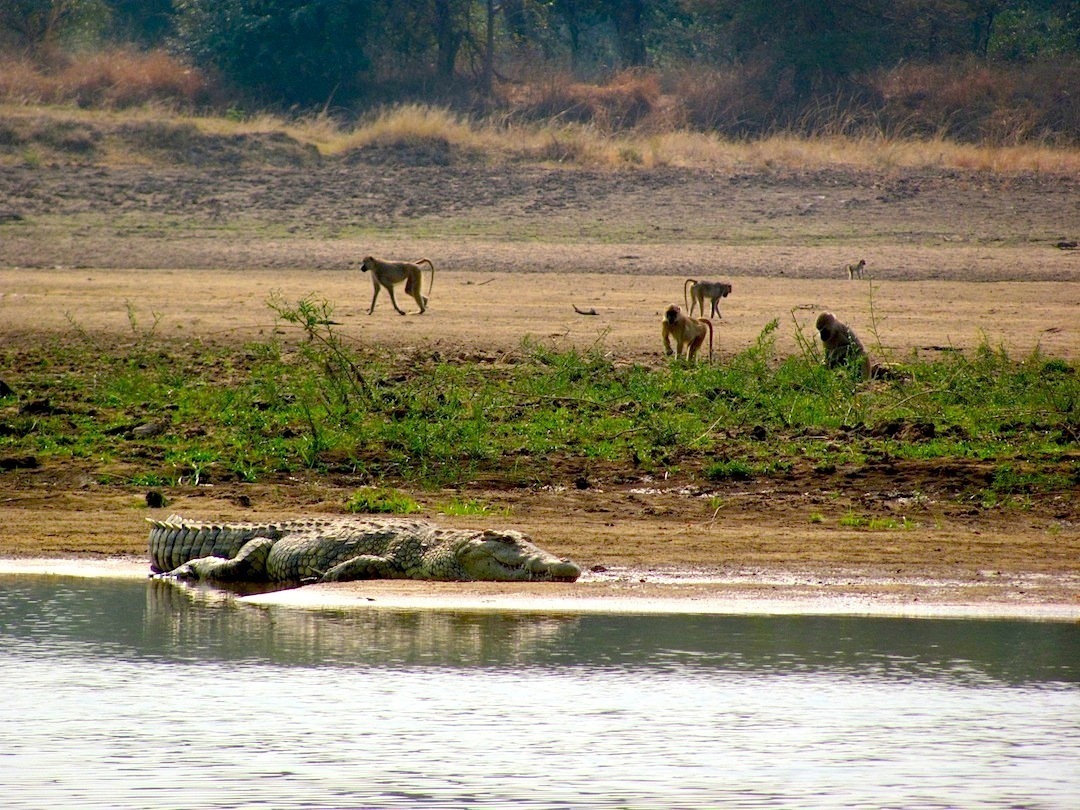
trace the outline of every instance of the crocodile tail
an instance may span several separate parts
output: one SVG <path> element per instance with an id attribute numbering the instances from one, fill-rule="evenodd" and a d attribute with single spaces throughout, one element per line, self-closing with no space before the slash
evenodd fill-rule
<path id="1" fill-rule="evenodd" d="M 148 552 L 153 573 L 168 572 L 191 560 L 211 556 L 227 558 L 233 558 L 247 541 L 257 536 L 279 537 L 283 531 L 278 524 L 214 524 L 190 520 L 174 514 L 164 520 L 148 519 L 151 526 L 148 539 Z"/>

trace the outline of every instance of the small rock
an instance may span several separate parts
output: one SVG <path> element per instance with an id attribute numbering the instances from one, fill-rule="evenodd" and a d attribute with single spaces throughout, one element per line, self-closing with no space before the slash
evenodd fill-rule
<path id="1" fill-rule="evenodd" d="M 157 422 L 150 422 L 136 427 L 132 429 L 131 434 L 133 438 L 149 438 L 160 434 L 164 432 L 166 427 L 163 423 Z"/>

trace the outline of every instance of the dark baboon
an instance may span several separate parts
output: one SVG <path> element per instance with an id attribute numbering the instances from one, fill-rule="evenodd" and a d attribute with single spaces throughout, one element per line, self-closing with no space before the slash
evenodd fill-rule
<path id="1" fill-rule="evenodd" d="M 852 329 L 835 318 L 831 312 L 825 312 L 818 316 L 815 326 L 825 347 L 825 365 L 831 369 L 845 367 L 852 363 L 858 362 L 864 380 L 870 377 L 870 362 L 863 345 Z"/>

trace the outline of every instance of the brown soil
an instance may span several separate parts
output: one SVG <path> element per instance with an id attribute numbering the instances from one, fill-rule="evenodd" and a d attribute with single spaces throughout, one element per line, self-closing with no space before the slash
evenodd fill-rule
<path id="1" fill-rule="evenodd" d="M 611 172 L 520 167 L 404 166 L 355 158 L 294 168 L 4 166 L 0 181 L 0 341 L 7 347 L 82 330 L 130 335 L 129 311 L 164 338 L 239 341 L 272 328 L 269 292 L 331 300 L 343 335 L 398 352 L 411 350 L 497 362 L 519 350 L 523 336 L 558 347 L 599 345 L 617 361 L 661 365 L 659 318 L 668 302 L 681 302 L 683 278 L 722 278 L 735 285 L 716 327 L 720 362 L 749 345 L 771 319 L 780 319 L 778 349 L 793 352 L 797 323 L 809 336 L 815 314 L 828 308 L 855 327 L 880 356 L 970 349 L 986 341 L 1021 358 L 1034 349 L 1073 361 L 1080 355 L 1080 251 L 1057 249 L 1052 243 L 1080 237 L 1080 180 L 1071 177 L 982 175 L 957 172 L 771 171 L 735 174 L 675 169 Z M 984 508 L 973 495 L 986 485 L 988 469 L 977 463 L 876 463 L 822 477 L 797 461 L 787 478 L 708 487 L 684 472 L 647 480 L 633 470 L 572 460 L 551 469 L 552 486 L 521 488 L 499 480 L 477 481 L 463 494 L 509 511 L 505 518 L 450 518 L 436 514 L 449 493 L 413 492 L 436 520 L 459 525 L 506 524 L 525 529 L 543 546 L 597 569 L 574 592 L 600 596 L 673 594 L 681 597 L 829 595 L 900 604 L 1080 605 L 1080 507 L 1074 493 L 1026 498 L 1023 506 Z M 144 551 L 146 510 L 143 490 L 95 484 L 93 460 L 81 464 L 0 471 L 0 557 L 139 555 Z M 338 511 L 356 482 L 340 477 L 174 488 L 168 509 L 191 517 L 240 520 Z M 349 265 L 367 253 L 413 259 L 428 255 L 438 268 L 428 314 L 398 317 L 383 294 L 369 317 L 370 281 Z M 848 513 L 908 520 L 914 528 L 884 531 L 842 528 L 838 520 Z M 863 256 L 874 282 L 848 282 L 841 267 Z M 416 593 L 444 594 L 442 587 L 409 583 Z M 487 596 L 510 592 L 503 586 L 473 589 Z M 18 367 L 0 368 L 0 379 L 18 378 Z M 688 571 L 709 582 L 686 581 Z"/>

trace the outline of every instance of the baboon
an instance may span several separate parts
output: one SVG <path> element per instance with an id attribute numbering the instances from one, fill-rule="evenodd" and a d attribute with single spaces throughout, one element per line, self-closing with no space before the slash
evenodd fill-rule
<path id="1" fill-rule="evenodd" d="M 403 262 L 385 261 L 367 255 L 360 264 L 363 272 L 371 271 L 374 290 L 368 314 L 372 313 L 381 288 L 385 287 L 389 293 L 393 307 L 401 316 L 406 314 L 397 304 L 393 287 L 402 281 L 406 281 L 405 292 L 413 297 L 420 309 L 420 314 L 425 313 L 429 299 L 421 294 L 422 282 L 422 271 L 420 264 L 427 263 L 430 269 L 431 277 L 428 287 L 429 295 L 433 286 L 434 274 L 434 266 L 429 259 L 424 258 L 414 262 Z"/>
<path id="2" fill-rule="evenodd" d="M 856 264 L 847 264 L 847 269 L 849 280 L 854 280 L 855 278 L 862 279 L 863 271 L 866 265 L 865 259 L 861 259 Z"/>
<path id="3" fill-rule="evenodd" d="M 684 346 L 687 346 L 686 357 L 690 362 L 694 361 L 707 333 L 709 338 L 709 360 L 712 361 L 713 353 L 713 324 L 708 318 L 695 319 L 685 315 L 677 305 L 672 304 L 667 309 L 662 324 L 662 334 L 667 356 L 674 354 L 680 360 L 683 356 Z M 673 336 L 677 346 L 673 352 L 671 342 Z"/>
<path id="4" fill-rule="evenodd" d="M 718 308 L 719 299 L 728 296 L 732 290 L 732 284 L 723 282 L 698 281 L 693 279 L 687 279 L 684 283 L 684 303 L 688 308 L 689 316 L 693 317 L 695 303 L 698 307 L 700 316 L 704 317 L 704 299 L 708 297 L 711 301 L 711 310 L 710 315 L 718 318 L 722 318 Z"/>
<path id="5" fill-rule="evenodd" d="M 825 347 L 825 364 L 830 369 L 843 368 L 854 362 L 858 362 L 863 378 L 869 380 L 871 372 L 870 362 L 862 343 L 851 328 L 836 319 L 832 312 L 824 312 L 818 316 L 815 326 Z"/>
<path id="6" fill-rule="evenodd" d="M 858 362 L 860 372 L 863 379 L 888 380 L 899 380 L 912 379 L 909 374 L 899 369 L 871 361 L 861 342 L 852 329 L 835 318 L 832 313 L 825 312 L 819 315 L 816 321 L 816 327 L 826 350 L 825 363 L 828 368 L 833 369 L 844 367 L 853 362 Z"/>

